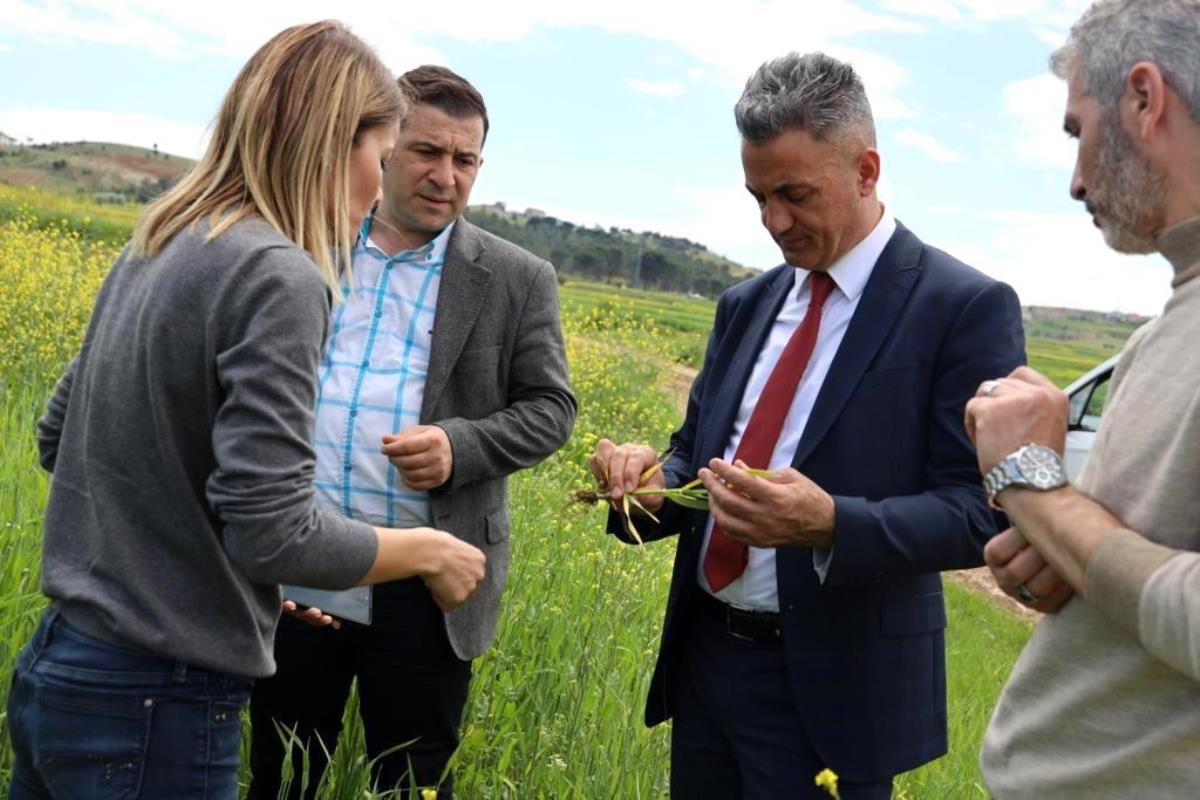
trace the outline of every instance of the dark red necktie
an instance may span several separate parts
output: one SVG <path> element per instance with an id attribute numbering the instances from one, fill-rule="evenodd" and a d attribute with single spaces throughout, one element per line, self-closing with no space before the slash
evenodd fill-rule
<path id="1" fill-rule="evenodd" d="M 827 272 L 810 272 L 811 297 L 804 319 L 791 336 L 769 377 L 747 424 L 734 456 L 734 461 L 741 460 L 752 468 L 767 469 L 795 395 L 816 343 L 822 308 L 835 284 Z M 712 592 L 719 592 L 742 575 L 748 562 L 748 546 L 726 536 L 715 521 L 703 563 L 703 570 Z"/>

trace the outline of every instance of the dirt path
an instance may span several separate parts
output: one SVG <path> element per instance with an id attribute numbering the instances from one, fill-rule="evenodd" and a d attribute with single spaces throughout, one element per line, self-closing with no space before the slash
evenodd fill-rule
<path id="1" fill-rule="evenodd" d="M 986 567 L 955 571 L 945 573 L 946 577 L 981 596 L 985 597 L 1004 610 L 1026 619 L 1035 619 L 1040 616 L 1037 612 L 1027 608 L 1005 594 L 996 585 Z M 675 400 L 675 404 L 681 416 L 685 413 L 689 390 L 698 372 L 695 368 L 679 364 L 671 364 L 668 386 Z"/>
<path id="2" fill-rule="evenodd" d="M 1024 606 L 1001 591 L 995 583 L 986 567 L 948 572 L 944 574 L 947 578 L 988 599 L 1002 609 L 1022 618 L 1032 620 L 1038 619 L 1041 615 L 1037 612 Z"/>
<path id="3" fill-rule="evenodd" d="M 698 372 L 695 368 L 673 362 L 670 366 L 670 373 L 667 386 L 671 393 L 681 417 L 686 411 L 687 402 L 690 389 Z"/>

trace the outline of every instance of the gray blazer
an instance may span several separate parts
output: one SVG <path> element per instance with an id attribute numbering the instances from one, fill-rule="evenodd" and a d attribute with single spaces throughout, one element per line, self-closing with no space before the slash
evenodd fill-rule
<path id="1" fill-rule="evenodd" d="M 557 281 L 550 263 L 459 218 L 449 239 L 437 301 L 430 359 L 420 418 L 421 424 L 436 424 L 446 432 L 453 451 L 453 472 L 448 482 L 430 493 L 434 524 L 485 550 L 488 568 L 483 584 L 469 601 L 445 617 L 449 639 L 458 657 L 469 660 L 483 654 L 495 635 L 500 597 L 508 575 L 510 523 L 507 500 L 507 475 L 538 463 L 567 442 L 578 407 L 570 386 L 558 308 Z"/>

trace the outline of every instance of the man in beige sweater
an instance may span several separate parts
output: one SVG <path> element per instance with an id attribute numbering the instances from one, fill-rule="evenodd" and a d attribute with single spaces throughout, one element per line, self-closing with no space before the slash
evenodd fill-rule
<path id="1" fill-rule="evenodd" d="M 1055 73 L 1069 81 L 1065 128 L 1080 143 L 1071 194 L 1086 205 L 1110 246 L 1122 252 L 1161 252 L 1174 266 L 1172 294 L 1160 317 L 1133 335 L 1115 372 L 1100 431 L 1076 487 L 1066 486 L 1060 462 L 1067 420 L 1067 397 L 1042 376 L 1027 368 L 984 384 L 967 408 L 966 427 L 976 444 L 985 486 L 1015 526 L 989 544 L 989 562 L 1000 586 L 1033 604 L 1060 579 L 1077 593 L 1059 612 L 1043 618 L 1010 677 L 986 735 L 981 760 L 985 781 L 996 799 L 1200 798 L 1200 278 L 1200 27 L 1200 0 L 1099 0 L 1083 15 L 1052 62 Z"/>

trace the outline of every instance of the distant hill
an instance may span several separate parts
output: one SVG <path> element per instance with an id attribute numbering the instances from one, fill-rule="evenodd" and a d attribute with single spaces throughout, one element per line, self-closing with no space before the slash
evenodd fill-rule
<path id="1" fill-rule="evenodd" d="M 145 202 L 170 185 L 187 171 L 194 162 L 188 159 L 134 146 L 110 143 L 84 142 L 18 145 L 9 137 L 0 135 L 0 183 L 21 186 L 32 185 L 47 191 L 92 196 L 100 201 L 119 202 L 124 201 Z"/>
<path id="2" fill-rule="evenodd" d="M 1133 313 L 1117 312 L 1103 312 L 1060 307 L 1030 306 L 1023 309 L 1025 332 L 1028 338 L 1086 344 L 1106 353 L 1114 354 L 1120 351 L 1130 334 L 1149 320 L 1148 316 Z"/>
<path id="3" fill-rule="evenodd" d="M 713 297 L 740 280 L 755 273 L 749 268 L 710 252 L 703 244 L 648 231 L 580 226 L 531 209 L 521 212 L 510 211 L 502 204 L 469 207 L 467 214 L 474 223 L 551 261 L 561 275 L 620 285 Z M 0 138 L 0 184 L 35 186 L 45 191 L 82 196 L 101 202 L 145 202 L 165 190 L 194 164 L 191 160 L 140 147 L 110 143 L 85 142 L 18 145 L 7 137 Z"/>
<path id="4" fill-rule="evenodd" d="M 580 226 L 531 209 L 521 212 L 510 211 L 501 202 L 493 205 L 469 207 L 466 216 L 476 225 L 517 244 L 550 261 L 562 276 L 572 276 L 617 285 L 713 297 L 744 278 L 757 273 L 749 268 L 711 252 L 702 244 L 649 231 L 637 232 L 627 229 Z"/>

